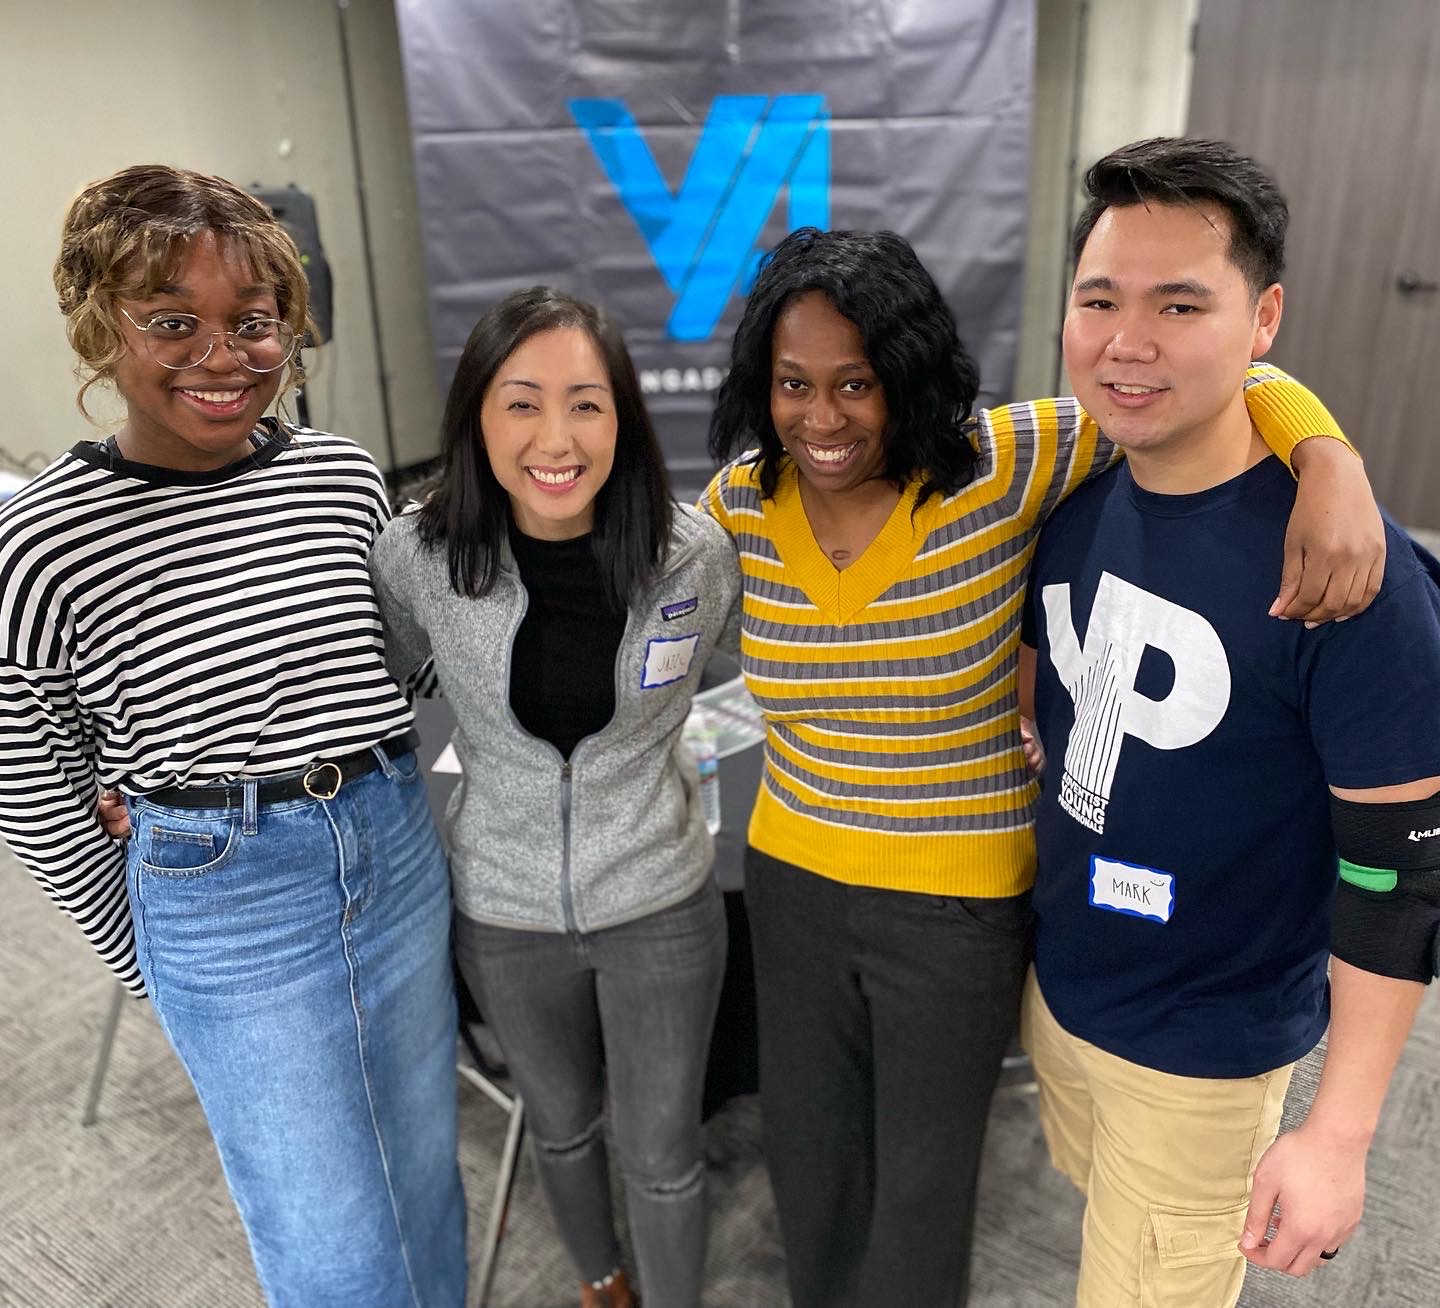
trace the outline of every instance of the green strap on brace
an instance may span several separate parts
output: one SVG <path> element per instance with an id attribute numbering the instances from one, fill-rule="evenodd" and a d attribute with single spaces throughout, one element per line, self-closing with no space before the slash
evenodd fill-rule
<path id="1" fill-rule="evenodd" d="M 1393 891 L 1399 882 L 1397 870 L 1372 868 L 1352 863 L 1340 856 L 1337 861 L 1340 879 L 1360 889 L 1375 892 L 1386 892 Z"/>

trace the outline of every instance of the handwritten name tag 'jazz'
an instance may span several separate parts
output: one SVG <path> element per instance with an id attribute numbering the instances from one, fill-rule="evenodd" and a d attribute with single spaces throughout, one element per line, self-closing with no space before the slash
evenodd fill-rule
<path id="1" fill-rule="evenodd" d="M 648 641 L 642 673 L 641 687 L 645 689 L 661 687 L 683 679 L 689 672 L 699 639 L 699 633 L 671 639 L 656 637 Z"/>

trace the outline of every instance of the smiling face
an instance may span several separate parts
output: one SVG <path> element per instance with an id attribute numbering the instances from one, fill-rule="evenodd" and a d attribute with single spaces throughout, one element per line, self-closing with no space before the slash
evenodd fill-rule
<path id="1" fill-rule="evenodd" d="M 150 357 L 145 333 L 120 314 L 119 323 L 127 351 L 114 368 L 114 381 L 127 406 L 127 421 L 118 434 L 124 456 L 135 461 L 183 471 L 218 470 L 249 452 L 249 436 L 279 390 L 284 369 L 262 374 L 246 370 L 223 341 L 218 340 L 202 363 L 175 372 Z M 245 259 L 209 231 L 191 241 L 172 279 L 146 298 L 118 302 L 134 322 L 144 325 L 167 312 L 192 314 L 201 320 L 201 331 L 240 330 L 247 320 L 280 317 L 273 288 L 260 283 Z"/>
<path id="2" fill-rule="evenodd" d="M 1256 295 L 1229 254 L 1231 218 L 1220 205 L 1171 205 L 1152 202 L 1107 209 L 1095 224 L 1080 255 L 1064 326 L 1064 357 L 1076 395 L 1109 437 L 1134 456 L 1205 455 L 1251 439 L 1242 383 L 1249 363 L 1267 352 L 1280 322 L 1283 295 L 1277 282 Z"/>
<path id="3" fill-rule="evenodd" d="M 481 407 L 481 429 L 488 460 L 496 478 L 507 493 L 516 525 L 527 536 L 552 540 L 571 539 L 593 530 L 595 498 L 611 473 L 619 428 L 608 371 L 590 335 L 579 327 L 553 329 L 530 336 L 505 359 L 486 390 Z"/>
<path id="4" fill-rule="evenodd" d="M 804 480 L 816 490 L 832 493 L 849 491 L 884 474 L 887 409 L 883 388 L 867 357 L 859 328 L 839 311 L 823 292 L 811 291 L 792 298 L 777 316 L 772 336 L 770 415 L 779 439 Z"/>

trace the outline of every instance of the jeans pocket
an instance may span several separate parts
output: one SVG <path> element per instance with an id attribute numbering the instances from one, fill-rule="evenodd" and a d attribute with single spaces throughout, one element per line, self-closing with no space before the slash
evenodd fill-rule
<path id="1" fill-rule="evenodd" d="M 636 920 L 636 930 L 658 947 L 672 947 L 687 952 L 693 949 L 708 951 L 718 935 L 723 943 L 726 936 L 727 924 L 723 895 L 712 873 L 707 875 L 702 885 L 684 900 Z"/>
<path id="2" fill-rule="evenodd" d="M 413 782 L 422 776 L 423 770 L 419 763 L 417 753 L 411 751 L 396 757 L 390 761 L 391 772 L 395 779 L 403 784 Z"/>
<path id="3" fill-rule="evenodd" d="M 139 866 L 150 874 L 170 877 L 190 877 L 202 875 L 220 867 L 228 861 L 236 845 L 236 819 L 232 814 L 209 817 L 188 817 L 171 812 L 155 813 L 142 811 L 135 837 L 139 854 Z"/>

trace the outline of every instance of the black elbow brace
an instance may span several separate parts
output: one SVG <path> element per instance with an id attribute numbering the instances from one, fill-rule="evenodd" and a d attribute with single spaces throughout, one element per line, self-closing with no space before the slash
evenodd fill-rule
<path id="1" fill-rule="evenodd" d="M 1359 969 L 1386 976 L 1427 983 L 1440 973 L 1440 797 L 1439 793 L 1424 800 L 1369 804 L 1331 798 L 1332 824 L 1338 857 L 1340 881 L 1332 929 L 1332 954 Z"/>

